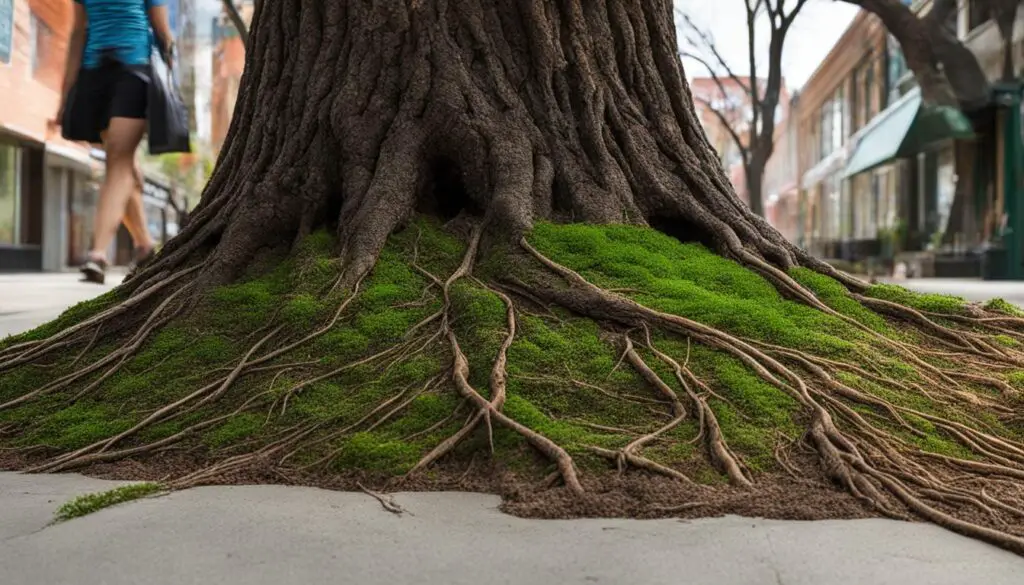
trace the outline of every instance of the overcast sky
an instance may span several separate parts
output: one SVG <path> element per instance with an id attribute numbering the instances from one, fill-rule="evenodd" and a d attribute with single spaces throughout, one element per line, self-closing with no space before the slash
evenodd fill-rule
<path id="1" fill-rule="evenodd" d="M 783 72 L 788 86 L 792 89 L 801 88 L 852 20 L 858 9 L 850 4 L 833 0 L 809 0 L 795 20 L 784 45 Z M 717 47 L 737 75 L 746 75 L 749 69 L 746 18 L 744 0 L 675 0 L 678 9 L 688 14 L 695 23 L 712 33 Z M 759 25 L 756 37 L 759 54 L 764 54 L 767 49 L 769 31 L 767 21 L 762 21 Z M 687 76 L 694 77 L 707 75 L 706 69 L 694 62 L 685 61 Z M 764 76 L 767 71 L 767 61 L 761 58 L 758 62 L 759 73 Z M 681 49 L 686 43 L 680 40 Z M 791 0 L 788 4 L 796 4 Z"/>

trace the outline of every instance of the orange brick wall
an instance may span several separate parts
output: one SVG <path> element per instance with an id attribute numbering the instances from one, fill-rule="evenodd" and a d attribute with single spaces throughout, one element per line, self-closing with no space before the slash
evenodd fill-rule
<path id="1" fill-rule="evenodd" d="M 12 55 L 10 64 L 0 63 L 0 130 L 40 142 L 55 138 L 58 142 L 62 142 L 59 137 L 49 136 L 47 121 L 55 115 L 59 101 L 59 91 L 62 81 L 68 41 L 73 19 L 72 0 L 15 0 Z M 33 74 L 32 68 L 31 24 L 33 13 L 51 32 L 45 47 L 41 47 L 39 69 Z"/>
<path id="2" fill-rule="evenodd" d="M 239 85 L 245 62 L 245 49 L 240 38 L 236 36 L 222 39 L 214 50 L 213 79 L 211 94 L 211 136 L 215 149 L 219 151 L 226 136 L 233 112 Z"/>

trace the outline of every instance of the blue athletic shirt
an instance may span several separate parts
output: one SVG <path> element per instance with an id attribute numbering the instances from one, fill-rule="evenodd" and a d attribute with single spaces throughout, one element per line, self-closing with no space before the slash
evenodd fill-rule
<path id="1" fill-rule="evenodd" d="M 73 0 L 84 6 L 87 16 L 87 36 L 83 56 L 83 68 L 97 68 L 101 63 L 101 58 L 104 52 L 111 51 L 118 60 L 127 65 L 145 65 L 149 63 L 154 39 L 147 11 L 152 7 L 165 5 L 168 0 Z"/>

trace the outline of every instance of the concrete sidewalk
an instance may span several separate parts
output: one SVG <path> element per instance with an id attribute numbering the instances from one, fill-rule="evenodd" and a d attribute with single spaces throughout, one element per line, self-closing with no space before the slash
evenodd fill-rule
<path id="1" fill-rule="evenodd" d="M 255 585 L 329 584 L 390 585 L 529 585 L 654 584 L 723 585 L 1019 585 L 1024 574 L 1024 559 L 929 525 L 877 520 L 806 522 L 782 522 L 731 517 L 690 521 L 577 520 L 571 521 L 524 520 L 499 513 L 497 497 L 457 493 L 400 493 L 394 499 L 412 514 L 395 516 L 366 494 L 271 486 L 199 488 L 109 508 L 83 518 L 48 526 L 55 508 L 75 495 L 117 485 L 74 476 L 27 476 L 0 473 L 0 583 L 24 585 L 176 585 L 217 583 Z"/>
<path id="2" fill-rule="evenodd" d="M 107 281 L 104 285 L 82 282 L 78 273 L 56 273 L 0 274 L 0 340 L 4 337 L 31 329 L 55 318 L 68 307 L 112 290 L 120 283 L 124 275 L 116 272 L 108 274 Z"/>
<path id="3" fill-rule="evenodd" d="M 936 279 L 909 279 L 898 281 L 892 281 L 892 283 L 917 292 L 958 296 L 973 302 L 985 302 L 996 298 L 1000 298 L 1024 308 L 1024 281 L 986 281 L 971 279 Z"/>

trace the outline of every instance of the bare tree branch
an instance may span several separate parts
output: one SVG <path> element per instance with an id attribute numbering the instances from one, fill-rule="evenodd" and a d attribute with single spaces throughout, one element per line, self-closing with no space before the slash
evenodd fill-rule
<path id="1" fill-rule="evenodd" d="M 695 97 L 694 99 L 706 107 L 713 113 L 727 131 L 740 153 L 746 168 L 750 157 L 750 149 L 745 146 L 741 137 L 734 127 L 735 120 L 731 120 L 726 116 L 724 112 L 715 107 L 707 100 L 701 97 Z"/>
<path id="2" fill-rule="evenodd" d="M 974 107 L 987 102 L 989 93 L 989 83 L 977 59 L 957 37 L 955 29 L 951 31 L 947 25 L 950 14 L 956 10 L 956 0 L 936 0 L 928 14 L 920 17 L 900 0 L 841 0 L 858 6 L 876 15 L 891 34 L 898 40 L 908 66 L 914 73 L 926 101 L 943 105 Z"/>
<path id="3" fill-rule="evenodd" d="M 237 31 L 241 39 L 244 47 L 248 48 L 249 44 L 249 39 L 248 28 L 238 9 L 232 0 L 222 0 L 223 5 L 227 14 Z"/>
<path id="4" fill-rule="evenodd" d="M 749 94 L 751 91 L 750 87 L 736 74 L 718 49 L 714 40 L 710 33 L 696 25 L 688 15 L 676 8 L 676 13 L 690 31 L 698 36 L 699 42 L 694 40 L 690 37 L 686 38 L 687 42 L 692 45 L 698 50 L 703 49 L 711 53 L 721 69 L 741 88 Z M 705 63 L 704 62 L 709 71 L 715 71 Z"/>
<path id="5" fill-rule="evenodd" d="M 722 56 L 710 34 L 699 27 L 684 13 L 677 9 L 680 20 L 696 38 L 686 37 L 687 41 L 700 52 L 710 55 L 719 66 L 713 66 L 711 60 L 694 54 L 683 54 L 704 66 L 722 94 L 727 97 L 735 92 L 726 90 L 724 80 L 719 72 L 724 70 L 728 77 L 746 96 L 744 107 L 749 106 L 749 114 L 744 111 L 742 115 L 746 128 L 741 128 L 737 120 L 730 120 L 726 114 L 707 104 L 716 117 L 722 122 L 743 157 L 751 210 L 763 216 L 762 184 L 767 163 L 774 151 L 775 117 L 783 88 L 782 65 L 783 44 L 792 24 L 807 0 L 743 0 L 746 13 L 749 76 L 745 79 L 739 77 Z M 767 17 L 770 25 L 770 34 L 768 52 L 759 51 L 756 33 L 758 18 Z M 767 76 L 759 75 L 758 58 L 767 58 Z M 747 135 L 745 140 L 739 135 L 744 131 Z"/>
<path id="6" fill-rule="evenodd" d="M 757 149 L 758 137 L 758 129 L 760 125 L 761 107 L 761 94 L 758 87 L 758 70 L 756 56 L 756 20 L 758 12 L 766 0 L 744 0 L 746 11 L 746 17 L 748 37 L 748 51 L 750 90 L 750 101 L 752 109 L 752 119 L 749 134 L 750 145 Z M 773 25 L 772 35 L 774 38 L 776 31 Z"/>

